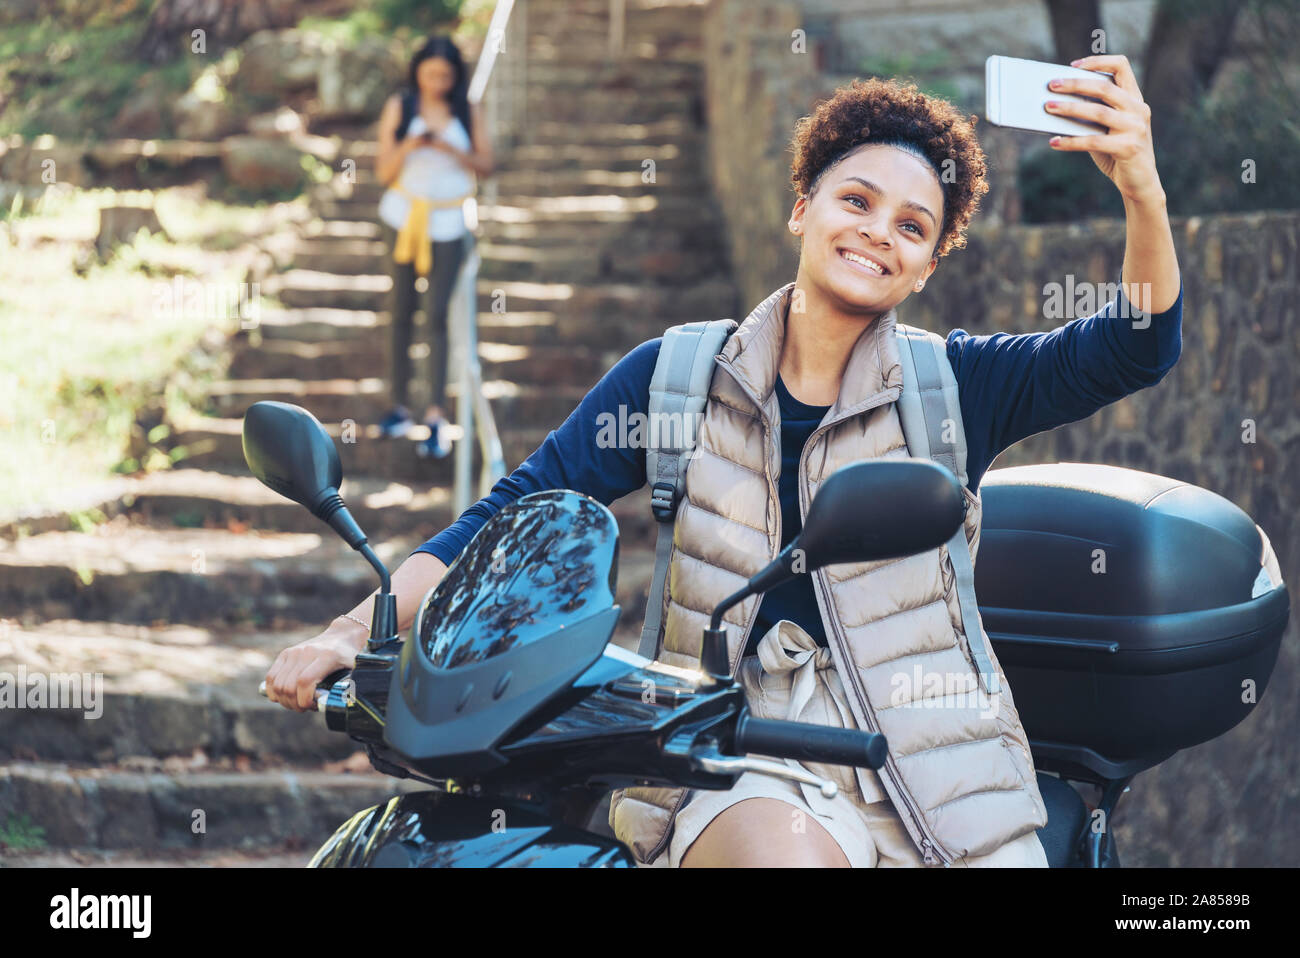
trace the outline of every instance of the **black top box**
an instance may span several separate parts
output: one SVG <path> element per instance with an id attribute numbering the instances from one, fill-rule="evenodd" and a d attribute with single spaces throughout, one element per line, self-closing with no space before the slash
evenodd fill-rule
<path id="1" fill-rule="evenodd" d="M 1118 779 L 1159 763 L 1174 752 L 1215 738 L 1242 721 L 1262 696 L 1275 663 L 1289 613 L 1289 596 L 1268 537 L 1241 509 L 1219 495 L 1186 482 L 1126 468 L 1082 463 L 1058 463 L 989 470 L 980 486 L 984 511 L 974 576 L 981 618 L 1010 684 L 1039 768 L 1091 780 Z"/>

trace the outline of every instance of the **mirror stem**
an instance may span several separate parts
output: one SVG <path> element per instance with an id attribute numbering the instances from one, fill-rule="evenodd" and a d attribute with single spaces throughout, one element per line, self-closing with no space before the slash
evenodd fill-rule
<path id="1" fill-rule="evenodd" d="M 397 637 L 397 618 L 395 597 L 391 592 L 391 577 L 389 571 L 364 539 L 356 548 L 380 575 L 381 584 L 379 592 L 375 595 L 369 642 L 370 650 Z"/>
<path id="2" fill-rule="evenodd" d="M 752 590 L 748 584 L 742 589 L 725 599 L 717 606 L 712 614 L 709 627 L 704 630 L 701 651 L 701 670 L 708 675 L 714 687 L 729 685 L 732 681 L 726 637 L 726 630 L 721 621 L 723 613 L 752 594 Z"/>

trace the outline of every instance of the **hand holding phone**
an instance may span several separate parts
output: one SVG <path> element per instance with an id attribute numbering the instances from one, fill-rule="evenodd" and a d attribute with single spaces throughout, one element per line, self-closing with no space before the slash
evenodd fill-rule
<path id="1" fill-rule="evenodd" d="M 1105 134 L 1108 129 L 1098 124 L 1053 114 L 1045 109 L 1047 100 L 1074 100 L 1086 103 L 1101 103 L 1096 98 L 1050 90 L 1047 84 L 1054 79 L 1075 77 L 1089 79 L 1108 77 L 1114 82 L 1113 74 L 1069 66 L 995 55 L 986 59 L 986 120 L 995 125 L 1035 132 L 1070 135 Z"/>

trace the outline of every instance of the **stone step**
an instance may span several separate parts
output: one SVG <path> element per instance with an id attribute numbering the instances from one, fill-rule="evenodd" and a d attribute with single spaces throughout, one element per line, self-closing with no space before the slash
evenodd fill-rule
<path id="1" fill-rule="evenodd" d="M 709 243 L 723 245 L 720 232 L 701 228 L 700 218 L 689 232 L 671 223 L 631 218 L 616 220 L 583 222 L 577 219 L 540 223 L 517 219 L 480 222 L 478 233 L 481 257 L 491 244 L 539 247 L 603 247 L 636 242 L 641 244 L 671 248 L 674 244 L 698 249 Z M 388 252 L 384 244 L 373 245 L 382 238 L 381 226 L 374 217 L 368 220 L 349 220 L 327 219 L 313 221 L 298 247 L 309 252 L 332 254 L 349 251 L 356 253 Z"/>
<path id="2" fill-rule="evenodd" d="M 174 622 L 261 623 L 279 617 L 323 625 L 361 601 L 376 586 L 375 570 L 322 523 L 315 532 L 282 532 L 232 525 L 226 528 L 183 528 L 154 526 L 141 515 L 119 515 L 85 532 L 47 532 L 0 544 L 0 616 L 29 616 L 39 620 L 67 619 L 102 620 L 143 624 Z M 633 517 L 620 559 L 619 595 L 633 616 L 641 615 L 648 576 L 641 585 L 632 570 L 652 560 L 646 530 L 632 504 Z M 391 571 L 430 536 L 405 532 L 372 538 L 371 547 Z M 443 525 L 436 520 L 424 529 Z"/>
<path id="3" fill-rule="evenodd" d="M 386 244 L 377 239 L 345 237 L 314 237 L 300 240 L 294 253 L 294 264 L 297 268 L 325 272 L 337 272 L 347 274 L 383 272 L 372 269 L 357 269 L 356 264 L 360 263 L 371 264 L 378 258 L 386 259 L 389 250 Z"/>
<path id="4" fill-rule="evenodd" d="M 357 742 L 328 730 L 318 716 L 290 712 L 258 695 L 257 686 L 281 650 L 320 633 L 320 625 L 302 625 L 286 630 L 211 628 L 188 624 L 163 626 L 60 619 L 23 626 L 5 621 L 0 637 L 6 671 L 13 675 L 57 674 L 77 683 L 67 687 L 75 692 L 62 708 L 21 706 L 0 711 L 0 761 L 25 760 L 112 763 L 134 760 L 140 767 L 178 756 L 201 762 L 241 756 L 258 762 L 343 760 L 358 751 Z"/>
<path id="5" fill-rule="evenodd" d="M 382 380 L 364 380 L 368 384 L 378 384 L 378 388 L 366 393 L 348 393 L 342 388 L 353 384 L 346 380 L 311 381 L 271 379 L 249 379 L 230 382 L 209 399 L 208 409 L 215 415 L 242 417 L 249 406 L 256 402 L 267 400 L 293 403 L 307 409 L 322 422 L 341 422 L 374 423 L 380 421 L 391 407 L 391 401 Z M 500 380 L 488 380 L 483 383 L 483 393 L 489 399 L 499 432 L 512 433 L 520 429 L 557 428 L 580 403 L 588 388 L 582 386 L 521 384 Z M 459 391 L 459 383 L 447 383 L 446 400 L 453 415 Z"/>
<path id="6" fill-rule="evenodd" d="M 581 248 L 563 245 L 506 244 L 483 240 L 480 244 L 479 278 L 486 281 L 557 281 L 592 283 L 603 281 L 628 282 L 651 279 L 679 285 L 714 276 L 727 270 L 725 246 L 705 231 L 688 241 L 667 232 L 648 233 L 627 230 L 627 243 L 611 242 L 594 255 L 586 249 L 588 237 Z M 342 253 L 312 249 L 294 255 L 295 268 L 344 276 L 378 276 L 391 270 L 390 252 L 381 245 L 372 243 L 373 250 L 364 254 Z"/>
<path id="7" fill-rule="evenodd" d="M 256 346 L 249 343 L 243 330 L 236 336 L 229 380 L 214 384 L 211 395 L 217 408 L 226 404 L 230 396 L 246 396 L 258 391 L 300 396 L 318 403 L 355 404 L 362 408 L 386 403 L 387 391 L 381 378 L 365 378 L 364 370 L 377 370 L 379 375 L 386 378 L 391 357 L 386 335 L 378 335 L 371 333 L 328 342 L 296 342 L 285 339 L 265 338 Z M 591 349 L 572 345 L 521 345 L 481 341 L 477 350 L 484 382 L 506 381 L 495 387 L 498 395 L 507 395 L 509 385 L 589 389 L 624 354 L 620 351 Z M 429 347 L 422 336 L 411 351 L 415 369 L 427 367 Z M 348 417 L 330 414 L 319 418 L 341 419 Z"/>
<path id="8" fill-rule="evenodd" d="M 357 220 L 340 220 L 318 219 L 308 223 L 303 232 L 304 238 L 367 240 L 379 240 L 382 235 L 382 228 L 375 218 Z"/>
<path id="9" fill-rule="evenodd" d="M 345 761 L 369 769 L 356 741 L 329 730 L 319 715 L 291 712 L 263 698 L 256 689 L 280 651 L 320 633 L 320 624 L 256 630 L 180 625 L 155 626 L 96 621 L 55 620 L 23 626 L 5 620 L 0 635 L 5 670 L 24 691 L 37 673 L 58 684 L 61 708 L 26 700 L 0 711 L 0 762 L 22 761 L 130 764 L 136 771 L 200 766 L 246 768 L 259 763 Z M 634 622 L 628 617 L 615 641 L 634 649 Z"/>
<path id="10" fill-rule="evenodd" d="M 699 152 L 705 147 L 707 131 L 698 120 L 682 115 L 675 115 L 650 120 L 629 120 L 617 119 L 578 123 L 549 119 L 529 120 L 523 134 L 525 143 L 531 145 L 616 146 L 662 146 L 675 144 L 684 150 Z"/>
<path id="11" fill-rule="evenodd" d="M 455 443 L 461 442 L 461 430 L 454 425 L 448 429 L 448 437 L 453 445 L 453 453 L 444 459 L 420 458 L 416 452 L 416 444 L 427 436 L 427 429 L 417 425 L 405 439 L 383 439 L 376 425 L 359 423 L 349 429 L 349 441 L 341 441 L 342 427 L 338 423 L 324 422 L 323 427 L 336 443 L 345 477 L 349 474 L 385 476 L 450 487 L 454 479 Z M 242 448 L 242 419 L 198 416 L 181 418 L 175 425 L 176 443 L 185 448 L 186 453 L 180 464 L 185 468 L 241 470 L 246 466 Z M 536 448 L 545 435 L 523 439 L 514 435 L 502 436 L 507 471 L 514 467 Z M 472 445 L 472 473 L 477 479 L 481 466 L 479 444 L 475 441 Z"/>
<path id="12" fill-rule="evenodd" d="M 46 846 L 56 848 L 131 849 L 138 852 L 172 848 L 253 848 L 292 841 L 313 849 L 322 844 L 340 825 L 358 811 L 401 793 L 426 789 L 426 784 L 370 773 L 329 772 L 310 767 L 256 771 L 208 771 L 140 772 L 114 767 L 89 768 L 57 763 L 12 762 L 0 766 L 0 820 L 23 814 L 43 830 Z M 203 811 L 203 834 L 192 831 L 197 809 Z"/>
<path id="13" fill-rule="evenodd" d="M 631 220 L 618 221 L 568 221 L 541 223 L 526 221 L 484 223 L 480 225 L 479 238 L 484 249 L 488 243 L 503 246 L 520 246 L 539 249 L 559 247 L 568 249 L 605 250 L 625 245 L 648 248 L 690 247 L 697 250 L 711 243 L 718 248 L 725 248 L 725 241 L 718 232 L 708 226 L 707 220 L 697 221 L 695 231 L 685 231 L 678 224 Z"/>
<path id="14" fill-rule="evenodd" d="M 553 61 L 571 64 L 610 61 L 608 21 L 602 23 L 593 19 L 586 23 L 552 24 L 549 33 L 541 32 L 531 33 L 526 53 L 530 63 Z M 616 62 L 631 59 L 659 62 L 664 60 L 699 63 L 703 61 L 704 49 L 702 30 L 688 26 L 674 31 L 651 29 L 625 29 L 623 46 L 612 57 Z"/>
<path id="15" fill-rule="evenodd" d="M 647 158 L 654 161 L 658 172 L 688 173 L 705 170 L 707 157 L 703 154 L 702 141 L 693 147 L 675 143 L 656 144 L 632 143 L 617 145 L 586 145 L 570 143 L 520 145 L 511 151 L 508 161 L 512 169 L 533 171 L 538 175 L 567 171 L 573 168 L 621 173 L 634 172 L 639 175 Z"/>
<path id="16" fill-rule="evenodd" d="M 526 76 L 529 84 L 556 93 L 573 90 L 611 91 L 636 90 L 652 96 L 660 90 L 697 90 L 705 81 L 704 65 L 700 62 L 664 61 L 649 69 L 644 63 L 628 58 L 582 65 L 548 61 L 527 63 Z"/>
<path id="17" fill-rule="evenodd" d="M 353 309 L 376 309 L 382 305 L 391 287 L 391 278 L 383 274 L 368 274 L 344 276 L 327 272 L 302 269 L 292 269 L 272 276 L 262 284 L 263 293 L 279 298 L 284 305 L 295 308 L 323 307 Z"/>
<path id="18" fill-rule="evenodd" d="M 124 506 L 112 513 L 125 512 L 154 527 L 239 529 L 318 534 L 328 532 L 328 527 L 301 506 L 268 488 L 244 469 L 238 474 L 193 468 L 160 471 L 134 479 L 121 497 Z M 428 539 L 454 521 L 449 487 L 408 483 L 376 476 L 346 476 L 340 492 L 357 522 L 370 537 L 385 538 L 395 535 L 412 535 Z"/>
<path id="19" fill-rule="evenodd" d="M 571 135 L 555 137 L 555 142 L 524 143 L 497 157 L 498 167 L 491 179 L 497 182 L 499 191 L 513 191 L 509 175 L 537 173 L 576 179 L 594 172 L 623 173 L 635 172 L 639 177 L 646 159 L 653 159 L 660 174 L 672 173 L 678 176 L 699 175 L 707 168 L 706 142 L 702 130 L 682 131 L 671 137 L 661 137 L 659 143 L 637 137 L 621 138 L 619 142 L 583 142 L 576 139 L 579 129 L 566 124 L 546 124 L 544 129 L 529 130 L 539 136 L 559 133 L 558 127 L 565 126 Z M 372 166 L 358 166 L 352 186 L 355 198 L 378 202 L 384 188 L 375 177 Z M 348 184 L 338 183 L 337 188 L 346 192 Z M 608 135 L 611 125 L 602 125 L 602 130 Z"/>
<path id="20" fill-rule="evenodd" d="M 650 224 L 675 227 L 684 233 L 700 228 L 701 223 L 712 225 L 721 222 L 716 202 L 711 193 L 683 195 L 675 191 L 659 190 L 624 196 L 608 193 L 568 196 L 499 194 L 494 203 L 479 202 L 478 215 L 481 223 L 500 222 L 507 223 L 534 222 L 540 224 L 606 222 L 634 224 L 640 227 Z M 375 221 L 376 204 L 348 199 L 330 199 L 317 204 L 316 213 L 325 220 Z"/>
<path id="21" fill-rule="evenodd" d="M 522 103 L 528 114 L 530 123 L 549 121 L 595 123 L 649 123 L 670 118 L 694 119 L 697 123 L 703 116 L 703 92 L 698 88 L 691 90 L 665 90 L 652 93 L 635 90 L 569 90 L 558 96 L 554 90 L 530 86 Z"/>
<path id="22" fill-rule="evenodd" d="M 593 335 L 589 345 L 604 349 L 625 344 L 624 350 L 660 333 L 669 325 L 702 317 L 721 318 L 735 315 L 736 291 L 723 276 L 686 286 L 659 284 L 605 283 L 579 285 L 560 282 L 536 282 L 479 279 L 479 317 L 491 312 L 491 307 L 503 303 L 509 312 L 549 312 L 563 315 L 563 322 L 575 324 L 571 334 L 560 333 L 563 341 L 586 341 L 584 336 Z M 378 312 L 386 307 L 388 277 L 373 276 L 363 279 L 302 270 L 291 270 L 276 277 L 275 292 L 284 305 L 294 309 L 345 309 Z"/>
<path id="23" fill-rule="evenodd" d="M 128 481 L 127 491 L 98 506 L 110 517 L 125 513 L 152 527 L 207 528 L 308 533 L 325 533 L 326 527 L 306 509 L 269 489 L 245 470 L 225 472 L 191 468 L 163 471 Z M 409 534 L 426 541 L 453 522 L 450 488 L 370 476 L 345 476 L 340 493 L 359 525 L 374 539 Z M 623 497 L 608 506 L 620 525 L 621 541 L 629 548 L 653 545 L 655 534 L 647 492 Z"/>
<path id="24" fill-rule="evenodd" d="M 596 318 L 589 322 L 548 311 L 522 311 L 499 313 L 480 311 L 478 317 L 479 339 L 524 346 L 568 343 L 580 348 L 607 348 L 624 354 L 632 347 L 623 345 L 641 334 L 642 341 L 661 335 L 663 328 L 658 319 L 643 320 L 638 323 L 600 323 Z M 266 342 L 271 339 L 304 342 L 320 342 L 338 339 L 368 341 L 372 336 L 387 336 L 389 318 L 386 312 L 321 308 L 315 309 L 263 311 L 259 328 Z M 427 341 L 421 312 L 417 310 L 414 319 L 414 341 Z"/>
<path id="25" fill-rule="evenodd" d="M 42 619 L 69 618 L 110 620 L 134 623 L 171 622 L 247 622 L 279 616 L 323 624 L 361 600 L 378 583 L 374 570 L 323 524 L 313 533 L 193 528 L 155 528 L 132 516 L 118 516 L 85 532 L 50 532 L 0 544 L 0 615 L 15 616 L 28 613 Z M 409 533 L 372 542 L 376 554 L 392 569 L 424 540 Z"/>
<path id="26" fill-rule="evenodd" d="M 679 192 L 695 193 L 711 191 L 709 180 L 698 155 L 677 153 L 659 161 L 651 153 L 670 154 L 667 148 L 642 149 L 640 157 L 612 160 L 618 168 L 609 168 L 595 156 L 564 163 L 521 161 L 513 154 L 505 158 L 491 178 L 499 194 L 505 196 L 577 196 L 608 194 L 632 196 L 669 188 Z M 368 173 L 362 173 L 352 182 L 330 183 L 321 188 L 321 198 L 378 204 L 388 188 Z M 646 160 L 655 160 L 652 169 Z"/>

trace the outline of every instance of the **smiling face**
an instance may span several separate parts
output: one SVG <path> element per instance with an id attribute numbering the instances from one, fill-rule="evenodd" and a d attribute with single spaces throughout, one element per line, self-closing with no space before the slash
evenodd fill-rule
<path id="1" fill-rule="evenodd" d="M 455 69 L 452 63 L 443 57 L 429 57 L 418 64 L 416 75 L 421 94 L 428 99 L 446 98 L 452 89 L 455 77 Z"/>
<path id="2" fill-rule="evenodd" d="M 803 236 L 797 285 L 841 304 L 846 311 L 886 312 L 911 295 L 917 282 L 928 278 L 938 263 L 932 255 L 939 239 L 944 213 L 942 188 L 932 168 L 922 160 L 893 146 L 870 144 L 859 148 L 823 175 L 810 197 L 797 200 L 789 225 Z M 863 264 L 858 256 L 877 262 L 885 271 Z"/>

